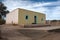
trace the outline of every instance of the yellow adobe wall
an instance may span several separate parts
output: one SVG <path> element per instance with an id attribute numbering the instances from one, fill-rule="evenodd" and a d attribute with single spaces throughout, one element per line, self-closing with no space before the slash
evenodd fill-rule
<path id="1" fill-rule="evenodd" d="M 23 9 L 19 9 L 18 20 L 18 24 L 30 24 L 34 23 L 34 16 L 37 16 L 37 24 L 45 24 L 45 21 L 46 17 L 45 19 L 45 14 L 40 13 L 27 10 Z M 28 20 L 25 19 L 25 16 L 28 15 Z M 41 21 L 43 17 L 44 20 L 42 21 Z"/>

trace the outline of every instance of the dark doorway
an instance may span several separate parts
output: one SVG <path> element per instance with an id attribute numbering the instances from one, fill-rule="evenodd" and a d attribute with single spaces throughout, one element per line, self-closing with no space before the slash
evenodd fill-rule
<path id="1" fill-rule="evenodd" d="M 37 16 L 34 16 L 34 23 L 31 24 L 36 24 L 37 22 Z"/>
<path id="2" fill-rule="evenodd" d="M 34 22 L 36 25 L 37 21 L 37 16 L 34 16 Z"/>

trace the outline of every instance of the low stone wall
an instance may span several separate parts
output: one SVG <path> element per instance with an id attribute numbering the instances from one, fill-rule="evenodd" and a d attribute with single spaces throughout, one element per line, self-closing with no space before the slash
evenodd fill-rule
<path id="1" fill-rule="evenodd" d="M 43 27 L 52 26 L 48 24 L 32 24 L 30 25 L 24 25 L 25 28 L 30 28 L 39 27 Z"/>
<path id="2" fill-rule="evenodd" d="M 46 24 L 50 24 L 52 26 L 60 26 L 60 21 L 58 20 L 54 21 L 48 20 L 50 21 L 46 21 Z"/>

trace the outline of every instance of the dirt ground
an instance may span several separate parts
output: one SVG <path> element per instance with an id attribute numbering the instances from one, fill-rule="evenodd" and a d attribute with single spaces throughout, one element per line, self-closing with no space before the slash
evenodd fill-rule
<path id="1" fill-rule="evenodd" d="M 0 25 L 2 35 L 1 33 L 1 35 L 3 39 L 0 39 L 1 40 L 60 40 L 60 32 L 47 32 L 43 30 L 37 30 L 33 29 L 35 30 L 31 29 L 24 29 L 19 26 L 13 26 L 9 25 L 11 26 L 7 25 L 1 25 L 3 26 Z M 36 29 L 38 29 L 37 27 Z"/>

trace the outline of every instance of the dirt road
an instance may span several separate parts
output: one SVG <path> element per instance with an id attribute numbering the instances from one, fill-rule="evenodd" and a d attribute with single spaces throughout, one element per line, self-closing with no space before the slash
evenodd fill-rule
<path id="1" fill-rule="evenodd" d="M 31 28 L 29 29 L 29 28 L 25 28 L 25 29 L 24 28 L 21 28 L 19 26 L 0 26 L 1 27 L 2 35 L 3 38 L 6 38 L 6 40 L 60 40 L 60 32 L 47 32 L 43 30 L 40 30 L 41 28 L 39 29 L 39 28 L 33 28 L 32 30 Z M 35 29 L 39 29 L 39 30 L 35 30 Z M 48 29 L 48 27 L 47 28 Z M 44 28 L 45 28 L 45 27 Z M 42 29 L 43 29 L 43 28 Z"/>

